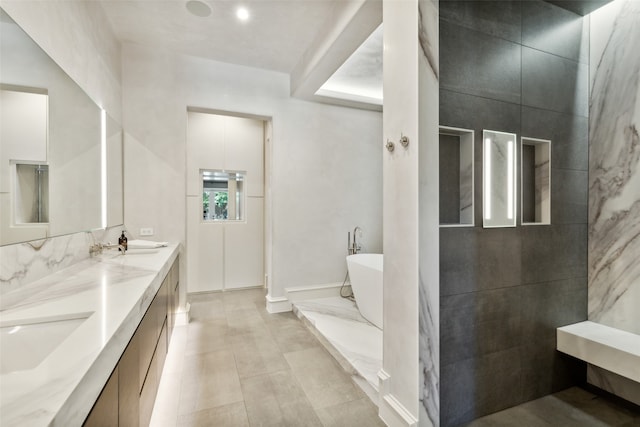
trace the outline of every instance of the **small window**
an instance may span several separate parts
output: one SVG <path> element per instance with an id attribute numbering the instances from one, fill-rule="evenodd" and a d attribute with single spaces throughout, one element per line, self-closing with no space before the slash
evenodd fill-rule
<path id="1" fill-rule="evenodd" d="M 244 220 L 244 183 L 246 176 L 246 172 L 215 170 L 201 170 L 201 175 L 203 186 L 203 191 L 202 208 L 204 221 L 239 221 Z"/>

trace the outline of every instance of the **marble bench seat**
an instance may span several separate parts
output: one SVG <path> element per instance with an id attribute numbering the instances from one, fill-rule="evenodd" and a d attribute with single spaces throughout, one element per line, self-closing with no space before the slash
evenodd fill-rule
<path id="1" fill-rule="evenodd" d="M 629 379 L 640 384 L 640 335 L 614 328 L 590 321 L 585 321 L 579 323 L 557 328 L 557 349 L 562 352 Z"/>

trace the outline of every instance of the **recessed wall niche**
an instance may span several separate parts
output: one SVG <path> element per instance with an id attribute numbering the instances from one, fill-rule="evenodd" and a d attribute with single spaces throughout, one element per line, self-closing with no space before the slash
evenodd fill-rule
<path id="1" fill-rule="evenodd" d="M 439 215 L 441 227 L 451 227 L 474 226 L 474 207 L 473 203 L 474 197 L 474 134 L 473 130 L 459 128 L 439 126 L 439 199 L 440 211 Z"/>
<path id="2" fill-rule="evenodd" d="M 521 191 L 522 197 L 521 199 L 522 225 L 542 224 L 550 224 L 550 207 L 551 201 L 550 190 L 551 170 L 550 166 L 551 148 L 551 141 L 526 137 L 521 137 Z"/>

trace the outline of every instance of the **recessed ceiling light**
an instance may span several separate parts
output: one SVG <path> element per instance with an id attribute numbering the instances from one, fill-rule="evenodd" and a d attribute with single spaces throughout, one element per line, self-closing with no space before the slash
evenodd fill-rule
<path id="1" fill-rule="evenodd" d="M 187 10 L 194 15 L 200 17 L 206 17 L 210 15 L 212 11 L 210 6 L 204 2 L 199 0 L 189 0 L 186 4 Z"/>
<path id="2" fill-rule="evenodd" d="M 236 12 L 236 15 L 239 20 L 243 21 L 247 21 L 249 18 L 249 10 L 244 7 L 239 7 Z"/>

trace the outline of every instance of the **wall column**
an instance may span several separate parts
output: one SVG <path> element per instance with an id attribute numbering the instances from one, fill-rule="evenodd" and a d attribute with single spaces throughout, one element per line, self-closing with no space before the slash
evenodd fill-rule
<path id="1" fill-rule="evenodd" d="M 390 426 L 439 426 L 439 350 L 438 311 L 439 306 L 438 155 L 438 2 L 429 0 L 383 0 L 384 39 L 384 74 L 383 153 L 384 195 L 383 219 L 384 263 L 384 317 L 383 368 L 380 373 L 380 416 Z M 389 141 L 395 144 L 394 151 L 388 151 L 384 146 Z M 400 141 L 402 135 L 409 139 L 409 144 L 404 148 Z"/>

